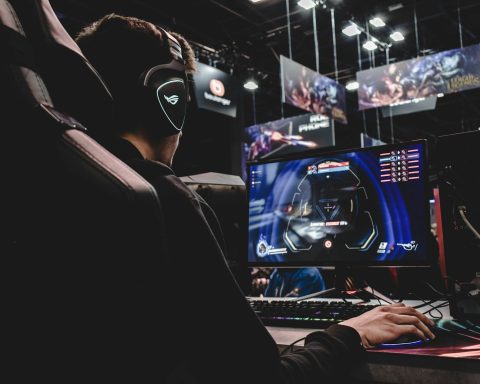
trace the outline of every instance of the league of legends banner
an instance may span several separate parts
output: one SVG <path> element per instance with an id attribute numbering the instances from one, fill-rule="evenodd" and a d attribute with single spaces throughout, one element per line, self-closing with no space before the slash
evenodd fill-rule
<path id="1" fill-rule="evenodd" d="M 391 64 L 373 69 L 357 72 L 359 109 L 362 110 L 384 106 L 392 106 L 406 104 L 418 99 L 423 99 L 441 94 L 458 92 L 480 87 L 480 44 L 442 52 L 426 56 Z"/>
<path id="2" fill-rule="evenodd" d="M 283 56 L 280 57 L 281 71 L 282 93 L 282 102 L 287 103 L 312 113 L 324 115 L 345 124 L 347 123 L 346 107 L 345 88 L 339 83 Z"/>

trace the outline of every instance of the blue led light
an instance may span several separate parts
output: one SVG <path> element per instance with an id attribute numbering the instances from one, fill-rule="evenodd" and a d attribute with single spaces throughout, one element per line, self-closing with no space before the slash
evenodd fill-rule
<path id="1" fill-rule="evenodd" d="M 384 343 L 379 345 L 379 348 L 405 348 L 412 347 L 424 344 L 426 341 L 419 339 L 420 340 L 409 341 L 411 342 L 397 343 Z M 426 340 L 429 341 L 429 339 Z"/>

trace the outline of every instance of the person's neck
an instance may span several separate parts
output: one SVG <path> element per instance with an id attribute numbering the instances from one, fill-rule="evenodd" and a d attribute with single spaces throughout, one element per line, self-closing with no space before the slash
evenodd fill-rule
<path id="1" fill-rule="evenodd" d="M 159 162 L 171 168 L 174 154 L 178 144 L 178 136 L 169 136 L 162 138 L 155 139 L 150 136 L 143 130 L 140 129 L 134 132 L 126 132 L 120 135 L 123 139 L 127 140 L 135 146 L 142 155 L 144 159 Z"/>
<path id="2" fill-rule="evenodd" d="M 156 160 L 156 152 L 154 147 L 143 135 L 129 132 L 121 133 L 121 137 L 126 140 L 133 144 L 145 159 L 150 160 Z"/>

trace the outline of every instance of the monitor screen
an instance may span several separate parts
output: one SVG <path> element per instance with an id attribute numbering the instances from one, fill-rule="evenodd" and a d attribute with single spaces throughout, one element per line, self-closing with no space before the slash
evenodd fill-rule
<path id="1" fill-rule="evenodd" d="M 248 260 L 250 265 L 293 266 L 365 265 L 374 266 L 429 265 L 429 202 L 427 190 L 428 171 L 425 165 L 425 140 L 407 143 L 319 154 L 315 156 L 290 158 L 277 161 L 248 164 L 249 223 L 248 228 Z"/>

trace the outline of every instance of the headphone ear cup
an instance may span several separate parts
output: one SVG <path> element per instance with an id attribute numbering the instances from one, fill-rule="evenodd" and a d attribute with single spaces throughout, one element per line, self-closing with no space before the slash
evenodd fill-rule
<path id="1" fill-rule="evenodd" d="M 162 68 L 152 71 L 148 71 L 148 75 L 144 73 L 140 78 L 140 94 L 139 101 L 141 104 L 139 109 L 144 123 L 148 128 L 156 131 L 162 136 L 168 136 L 177 134 L 182 130 L 185 118 L 188 99 L 188 86 L 184 72 L 177 71 L 166 68 Z"/>

